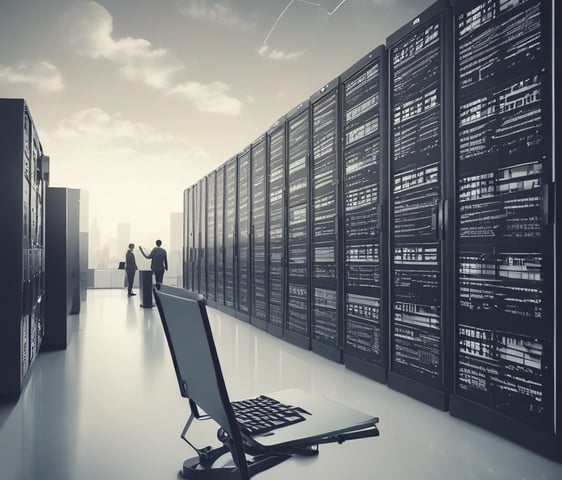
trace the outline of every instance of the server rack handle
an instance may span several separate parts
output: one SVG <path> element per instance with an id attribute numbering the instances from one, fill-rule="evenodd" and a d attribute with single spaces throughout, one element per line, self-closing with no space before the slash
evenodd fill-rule
<path id="1" fill-rule="evenodd" d="M 431 228 L 435 239 L 439 239 L 440 235 L 439 225 L 439 221 L 440 215 L 439 216 L 440 209 L 440 205 L 438 204 L 433 208 L 431 216 Z"/>
<path id="2" fill-rule="evenodd" d="M 434 236 L 436 240 L 443 240 L 445 232 L 445 218 L 446 200 L 439 200 L 438 204 L 434 207 L 432 212 L 431 219 L 431 226 Z"/>
<path id="3" fill-rule="evenodd" d="M 446 210 L 448 206 L 448 200 L 444 199 L 440 201 L 439 210 L 439 239 L 443 241 L 445 238 L 445 229 Z"/>
<path id="4" fill-rule="evenodd" d="M 554 187 L 554 183 L 547 183 L 542 186 L 542 205 L 543 225 L 545 226 L 554 224 L 554 194 L 555 190 Z"/>

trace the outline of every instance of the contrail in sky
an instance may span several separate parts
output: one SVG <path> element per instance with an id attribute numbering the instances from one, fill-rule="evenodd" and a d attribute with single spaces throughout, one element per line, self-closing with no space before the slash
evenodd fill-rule
<path id="1" fill-rule="evenodd" d="M 266 45 L 269 39 L 276 27 L 279 22 L 286 12 L 295 1 L 313 6 L 318 8 L 326 13 L 330 16 L 334 14 L 347 0 L 343 0 L 331 11 L 324 9 L 320 4 L 313 2 L 305 0 L 290 0 L 288 4 L 280 14 L 274 23 L 272 27 L 267 35 L 264 40 L 263 44 Z"/>

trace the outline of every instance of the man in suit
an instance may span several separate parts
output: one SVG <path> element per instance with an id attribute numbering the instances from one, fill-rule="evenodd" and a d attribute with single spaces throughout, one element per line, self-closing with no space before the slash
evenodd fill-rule
<path id="1" fill-rule="evenodd" d="M 139 248 L 143 256 L 148 259 L 151 259 L 151 269 L 155 277 L 156 288 L 159 290 L 160 286 L 163 282 L 164 271 L 168 269 L 167 254 L 166 250 L 161 247 L 161 240 L 156 240 L 156 247 L 153 248 L 149 255 L 146 255 L 141 246 L 139 244 Z"/>
<path id="2" fill-rule="evenodd" d="M 128 285 L 128 296 L 132 296 L 136 295 L 132 290 L 134 282 L 135 273 L 138 268 L 137 267 L 135 257 L 133 252 L 135 245 L 132 243 L 129 244 L 129 249 L 126 253 L 125 264 L 125 268 L 127 277 Z"/>

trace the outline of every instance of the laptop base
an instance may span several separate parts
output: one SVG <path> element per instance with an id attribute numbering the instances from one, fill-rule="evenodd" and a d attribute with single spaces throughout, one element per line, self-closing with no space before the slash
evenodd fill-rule
<path id="1" fill-rule="evenodd" d="M 208 465 L 203 466 L 206 462 L 199 457 L 194 457 L 184 461 L 182 471 L 179 472 L 181 477 L 190 480 L 240 480 L 240 471 L 237 466 L 227 467 L 213 467 Z M 256 457 L 252 461 L 247 461 L 248 471 L 251 476 L 266 470 L 290 458 L 293 455 L 287 454 L 272 454 L 270 455 L 264 455 Z"/>

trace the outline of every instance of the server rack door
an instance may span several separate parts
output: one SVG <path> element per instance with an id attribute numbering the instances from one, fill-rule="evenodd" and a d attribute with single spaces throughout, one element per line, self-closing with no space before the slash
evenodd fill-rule
<path id="1" fill-rule="evenodd" d="M 252 146 L 251 155 L 251 182 L 252 186 L 251 197 L 251 218 L 250 225 L 251 253 L 250 276 L 250 307 L 251 323 L 265 329 L 267 318 L 267 247 L 266 238 L 267 201 L 268 195 L 266 177 L 266 139 L 260 139 Z"/>
<path id="2" fill-rule="evenodd" d="M 195 186 L 193 185 L 188 189 L 189 195 L 189 251 L 188 274 L 189 290 L 195 290 L 195 268 L 194 268 L 196 256 L 196 243 L 195 220 L 195 195 L 194 197 Z"/>
<path id="3" fill-rule="evenodd" d="M 207 232 L 206 228 L 207 224 L 207 187 L 206 176 L 199 182 L 200 202 L 199 231 L 199 279 L 199 292 L 207 297 L 207 255 L 206 240 Z"/>
<path id="4" fill-rule="evenodd" d="M 250 184 L 250 148 L 238 156 L 238 220 L 237 224 L 238 228 L 237 245 L 238 273 L 237 306 L 238 318 L 249 321 L 250 310 L 249 309 L 249 296 L 250 276 L 249 278 L 251 249 L 250 240 L 250 197 L 251 193 Z"/>
<path id="5" fill-rule="evenodd" d="M 311 158 L 310 162 L 311 180 L 311 304 L 311 346 L 312 350 L 335 361 L 341 362 L 342 358 L 341 342 L 342 334 L 341 296 L 340 251 L 340 177 L 341 166 L 340 143 L 340 124 L 339 79 L 335 79 L 311 96 Z"/>
<path id="6" fill-rule="evenodd" d="M 196 184 L 192 186 L 193 209 L 193 234 L 194 244 L 193 273 L 193 290 L 198 292 L 200 287 L 200 239 L 201 241 L 200 232 L 201 209 L 200 194 L 200 184 Z"/>
<path id="7" fill-rule="evenodd" d="M 183 283 L 183 287 L 186 289 L 191 289 L 191 283 L 189 280 L 189 264 L 191 252 L 190 249 L 190 211 L 189 213 L 190 204 L 189 200 L 190 192 L 189 188 L 184 190 L 183 205 L 183 263 L 182 267 Z"/>
<path id="8" fill-rule="evenodd" d="M 457 201 L 456 215 L 457 257 L 456 347 L 454 393 L 450 409 L 453 414 L 467 418 L 538 451 L 562 458 L 562 447 L 553 443 L 557 430 L 556 358 L 556 320 L 554 312 L 554 244 L 551 196 L 554 178 L 553 125 L 553 25 L 557 27 L 551 1 L 531 0 L 516 2 L 503 2 L 495 0 L 456 1 L 454 19 L 457 64 L 455 69 Z"/>
<path id="9" fill-rule="evenodd" d="M 42 172 L 43 152 L 31 114 L 25 101 L 21 99 L 0 99 L 0 163 L 2 170 L 0 177 L 0 204 L 6 207 L 0 214 L 2 224 L 11 226 L 0 238 L 0 246 L 4 252 L 10 252 L 4 260 L 3 267 L 6 272 L 10 272 L 10 281 L 4 283 L 0 293 L 0 299 L 3 310 L 3 320 L 0 325 L 0 395 L 20 393 L 31 370 L 32 365 L 41 345 L 44 331 L 44 209 L 45 184 Z"/>
<path id="10" fill-rule="evenodd" d="M 443 241 L 444 225 L 443 217 L 445 194 L 443 185 L 447 162 L 452 166 L 452 159 L 446 156 L 446 141 L 442 131 L 449 119 L 445 117 L 447 103 L 444 76 L 447 71 L 447 52 L 450 42 L 446 37 L 450 24 L 446 1 L 438 1 L 412 22 L 396 32 L 387 41 L 389 69 L 389 108 L 390 232 L 390 357 L 388 385 L 442 409 L 448 408 L 448 387 L 445 369 L 449 368 L 450 360 L 445 358 L 447 323 L 452 321 L 443 315 L 444 287 Z"/>
<path id="11" fill-rule="evenodd" d="M 287 167 L 288 191 L 287 206 L 288 228 L 287 304 L 287 311 L 283 335 L 285 339 L 302 347 L 310 348 L 310 247 L 309 224 L 310 214 L 309 210 L 310 140 L 310 108 L 308 102 L 300 105 L 287 115 Z"/>
<path id="12" fill-rule="evenodd" d="M 285 160 L 286 148 L 286 124 L 282 124 L 271 130 L 267 137 L 267 159 L 269 192 L 268 227 L 268 261 L 269 265 L 268 278 L 268 319 L 267 330 L 277 336 L 282 336 L 286 307 L 286 164 Z"/>
<path id="13" fill-rule="evenodd" d="M 46 247 L 48 252 L 46 268 L 47 292 L 45 304 L 46 332 L 43 343 L 43 350 L 66 349 L 69 339 L 69 326 L 67 322 L 67 317 L 70 313 L 72 304 L 71 265 L 72 260 L 69 255 L 71 230 L 69 225 L 70 221 L 68 213 L 70 200 L 69 196 L 70 190 L 66 188 L 57 188 L 49 187 L 47 191 L 47 202 L 48 208 L 46 214 Z"/>
<path id="14" fill-rule="evenodd" d="M 215 192 L 216 198 L 215 212 L 216 218 L 215 228 L 216 230 L 216 243 L 215 247 L 216 263 L 216 302 L 217 306 L 224 305 L 224 295 L 225 287 L 224 282 L 225 278 L 224 267 L 225 250 L 224 235 L 224 210 L 225 188 L 225 166 L 223 165 L 216 170 L 216 188 Z"/>
<path id="15" fill-rule="evenodd" d="M 237 157 L 234 157 L 227 162 L 225 172 L 225 199 L 224 213 L 225 260 L 225 306 L 229 314 L 234 314 L 236 306 L 237 276 L 237 250 L 236 252 L 237 239 Z"/>
<path id="16" fill-rule="evenodd" d="M 214 171 L 208 175 L 207 180 L 207 242 L 206 246 L 207 252 L 207 299 L 213 302 L 216 300 L 215 280 L 216 276 L 215 269 L 216 265 L 215 252 L 215 247 L 216 243 L 215 238 L 215 179 L 216 173 Z"/>
<path id="17" fill-rule="evenodd" d="M 385 284 L 385 272 L 386 244 L 383 240 L 384 200 L 386 193 L 386 139 L 385 134 L 386 104 L 386 56 L 384 47 L 380 46 L 360 60 L 341 76 L 343 132 L 343 152 L 344 280 L 344 363 L 350 368 L 382 382 L 386 381 L 388 323 L 386 319 Z"/>

